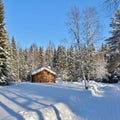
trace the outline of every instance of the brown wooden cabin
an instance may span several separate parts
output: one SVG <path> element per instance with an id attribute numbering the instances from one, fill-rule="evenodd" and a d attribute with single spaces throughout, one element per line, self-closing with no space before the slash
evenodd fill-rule
<path id="1" fill-rule="evenodd" d="M 31 76 L 32 80 L 30 81 L 35 82 L 41 82 L 39 83 L 46 82 L 50 82 L 55 83 L 56 73 L 50 69 L 49 69 L 45 67 L 38 69 L 32 72 Z"/>

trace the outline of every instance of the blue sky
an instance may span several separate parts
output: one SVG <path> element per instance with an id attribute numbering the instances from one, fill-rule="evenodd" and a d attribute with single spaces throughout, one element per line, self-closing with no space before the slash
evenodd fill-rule
<path id="1" fill-rule="evenodd" d="M 95 6 L 99 9 L 101 4 L 100 0 L 3 0 L 5 7 L 5 13 L 6 29 L 8 30 L 9 38 L 11 39 L 12 35 L 13 37 L 14 35 L 17 45 L 22 47 L 24 48 L 28 48 L 32 43 L 36 43 L 39 46 L 47 47 L 48 46 L 50 41 L 52 41 L 55 45 L 57 48 L 57 45 L 62 44 L 61 40 L 65 38 L 68 38 L 69 35 L 68 34 L 67 29 L 65 25 L 66 17 L 67 12 L 75 5 L 79 6 L 80 10 L 90 6 Z M 104 25 L 104 29 L 108 29 L 109 23 L 108 23 L 106 18 L 102 18 L 101 20 Z M 105 11 L 101 11 L 101 16 L 99 17 L 102 17 L 102 13 Z M 108 34 L 106 30 L 105 31 L 106 36 Z M 105 17 L 104 14 L 103 17 Z"/>

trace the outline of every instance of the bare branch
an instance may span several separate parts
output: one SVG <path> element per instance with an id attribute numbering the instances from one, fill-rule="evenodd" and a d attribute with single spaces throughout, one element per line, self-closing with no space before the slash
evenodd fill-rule
<path id="1" fill-rule="evenodd" d="M 106 9 L 108 12 L 108 14 L 112 14 L 113 12 L 119 8 L 120 4 L 120 0 L 104 0 L 103 5 L 105 10 Z"/>
<path id="2" fill-rule="evenodd" d="M 85 41 L 85 45 L 88 46 L 89 46 L 95 42 L 98 41 L 100 30 L 100 24 L 98 20 L 98 16 L 96 10 L 96 8 L 94 7 L 88 7 L 90 8 L 86 8 L 83 12 L 84 13 L 83 24 L 82 23 L 83 27 L 83 40 Z"/>
<path id="3" fill-rule="evenodd" d="M 68 30 L 72 37 L 73 37 L 74 41 L 76 41 L 78 49 L 80 50 L 80 43 L 81 45 L 80 40 L 80 15 L 79 8 L 75 6 L 74 6 L 67 15 L 68 19 L 68 21 L 66 23 Z"/>

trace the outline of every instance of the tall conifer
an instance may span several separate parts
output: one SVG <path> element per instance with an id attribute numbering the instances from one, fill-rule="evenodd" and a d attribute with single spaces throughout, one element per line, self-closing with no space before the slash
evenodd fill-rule
<path id="1" fill-rule="evenodd" d="M 5 79 L 8 75 L 8 71 L 7 67 L 8 69 L 7 63 L 8 53 L 6 49 L 7 48 L 7 44 L 6 43 L 8 42 L 6 42 L 8 38 L 7 36 L 7 32 L 4 27 L 5 26 L 4 17 L 4 6 L 2 2 L 2 0 L 0 0 L 0 84 L 5 84 L 5 82 L 6 84 Z"/>
<path id="2" fill-rule="evenodd" d="M 14 37 L 12 37 L 11 49 L 12 51 L 12 58 L 11 63 L 12 61 L 12 67 L 11 71 L 12 73 L 11 78 L 12 76 L 13 81 L 18 82 L 19 82 L 19 69 L 18 58 L 16 45 Z"/>
<path id="3" fill-rule="evenodd" d="M 108 45 L 109 45 L 110 48 L 109 53 L 110 57 L 109 58 L 109 66 L 108 67 L 109 71 L 114 71 L 115 70 L 120 71 L 120 9 L 116 11 L 115 14 L 115 18 L 112 19 L 112 23 L 109 25 L 114 29 L 110 31 L 112 35 L 112 37 L 110 37 L 110 38 L 106 40 Z"/>

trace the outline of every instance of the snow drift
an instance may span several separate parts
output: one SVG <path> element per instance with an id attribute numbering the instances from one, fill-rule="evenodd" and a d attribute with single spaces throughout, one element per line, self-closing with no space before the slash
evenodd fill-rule
<path id="1" fill-rule="evenodd" d="M 49 107 L 46 107 L 40 110 L 41 115 L 40 117 L 34 112 L 27 112 L 23 111 L 19 112 L 21 114 L 25 120 L 79 120 L 79 118 L 74 114 L 72 112 L 65 104 L 62 103 L 58 103 L 54 105 L 50 105 Z"/>

